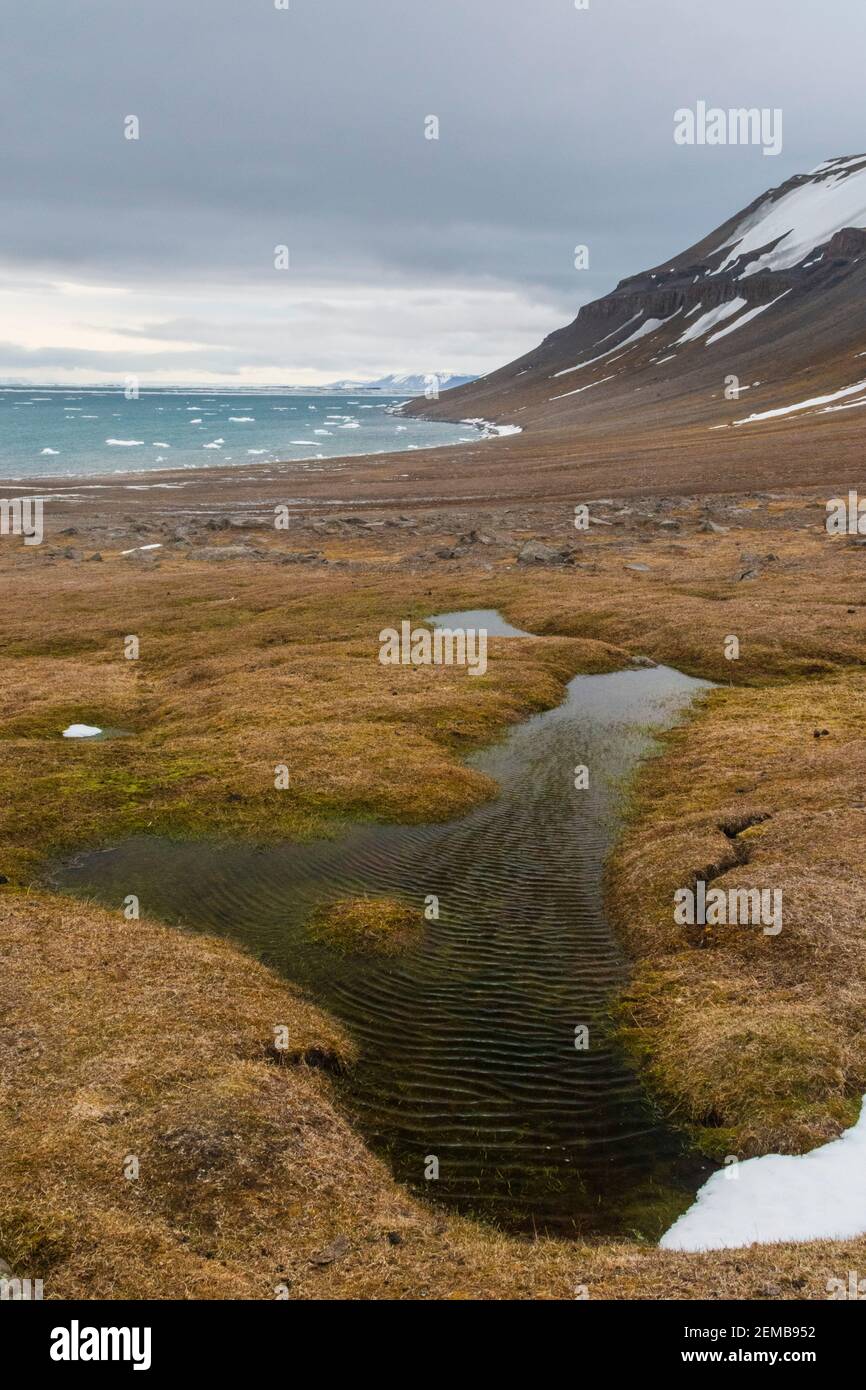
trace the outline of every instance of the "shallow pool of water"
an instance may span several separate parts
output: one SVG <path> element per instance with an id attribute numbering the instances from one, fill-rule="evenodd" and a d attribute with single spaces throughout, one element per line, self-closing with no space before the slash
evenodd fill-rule
<path id="1" fill-rule="evenodd" d="M 387 1155 L 397 1175 L 431 1195 L 515 1229 L 657 1236 L 688 1203 L 707 1171 L 663 1120 L 611 1038 L 607 1014 L 612 994 L 626 979 L 626 961 L 602 911 L 602 866 L 618 827 L 623 782 L 653 745 L 652 729 L 669 725 L 705 684 L 664 667 L 574 678 L 560 707 L 527 720 L 469 761 L 501 784 L 500 796 L 457 820 L 439 825 L 353 827 L 335 840 L 271 845 L 195 842 L 139 837 L 79 857 L 55 871 L 52 884 L 118 906 L 135 892 L 145 913 L 240 940 L 343 1018 L 362 1046 L 360 1063 L 340 1089 L 353 1118 L 372 1144 Z M 439 919 L 426 923 L 420 942 L 398 958 L 344 956 L 310 939 L 304 925 L 317 905 L 361 892 L 397 896 L 421 909 L 430 894 L 439 899 Z M 589 789 L 574 787 L 577 765 L 589 768 Z M 580 1027 L 589 1028 L 589 1049 L 574 1046 Z M 472 614 L 438 615 L 466 627 Z M 439 1178 L 426 1181 L 432 1155 L 438 1159 Z"/>

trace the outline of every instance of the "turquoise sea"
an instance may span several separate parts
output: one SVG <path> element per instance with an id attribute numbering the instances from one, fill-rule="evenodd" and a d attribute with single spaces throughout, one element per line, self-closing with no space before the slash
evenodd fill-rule
<path id="1" fill-rule="evenodd" d="M 340 393 L 143 389 L 136 399 L 127 399 L 122 388 L 0 387 L 0 477 L 11 479 L 46 476 L 100 475 L 124 472 L 292 461 L 326 459 L 343 455 L 391 452 L 451 444 L 477 436 L 472 427 L 398 418 L 387 410 L 407 397 Z"/>

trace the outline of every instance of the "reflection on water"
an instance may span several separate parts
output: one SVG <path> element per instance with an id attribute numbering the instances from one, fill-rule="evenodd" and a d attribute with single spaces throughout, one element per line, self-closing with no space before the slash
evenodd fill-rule
<path id="1" fill-rule="evenodd" d="M 344 1019 L 361 1043 L 361 1062 L 342 1087 L 344 1102 L 372 1145 L 386 1153 L 399 1177 L 442 1199 L 513 1228 L 657 1236 L 688 1203 L 706 1172 L 653 1110 L 632 1070 L 608 1037 L 607 1004 L 625 977 L 625 961 L 601 911 L 603 861 L 616 831 L 622 781 L 652 746 L 650 728 L 668 725 L 704 683 L 661 667 L 574 678 L 563 705 L 513 728 L 501 742 L 470 760 L 502 785 L 499 798 L 448 824 L 416 826 L 364 826 L 331 841 L 263 846 L 137 838 L 78 858 L 55 873 L 53 884 L 117 905 L 134 892 L 148 914 L 239 939 Z M 395 960 L 340 955 L 308 938 L 304 925 L 316 905 L 363 891 L 398 896 L 422 909 L 426 895 L 437 895 L 441 911 L 415 947 Z M 575 790 L 574 768 L 583 763 L 591 770 L 589 790 Z M 424 1182 L 425 1160 L 432 1154 L 439 1159 L 439 1181 Z M 589 1050 L 575 1048 L 575 1028 L 589 1027 Z M 470 614 L 441 615 L 471 626 Z"/>

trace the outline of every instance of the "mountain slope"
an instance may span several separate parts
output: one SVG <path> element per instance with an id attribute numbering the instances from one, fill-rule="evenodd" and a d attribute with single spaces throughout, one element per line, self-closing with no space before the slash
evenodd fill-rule
<path id="1" fill-rule="evenodd" d="M 534 351 L 437 402 L 414 400 L 405 411 L 443 419 L 478 417 L 518 424 L 532 436 L 554 433 L 586 443 L 594 437 L 640 435 L 649 430 L 715 429 L 749 433 L 769 422 L 848 416 L 866 403 L 866 155 L 832 159 L 768 192 L 697 244 L 659 266 L 621 281 L 612 293 L 584 306 L 571 324 L 551 334 Z"/>

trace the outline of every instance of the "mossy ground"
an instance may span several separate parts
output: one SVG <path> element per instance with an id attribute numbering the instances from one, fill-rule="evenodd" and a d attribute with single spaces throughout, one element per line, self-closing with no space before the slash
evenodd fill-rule
<path id="1" fill-rule="evenodd" d="M 307 930 L 312 937 L 344 952 L 368 952 L 385 955 L 398 954 L 418 941 L 423 924 L 423 916 L 417 909 L 395 899 L 377 896 L 366 896 L 339 900 L 317 909 L 311 916 L 307 924 Z"/>
<path id="2" fill-rule="evenodd" d="M 649 574 L 622 573 L 627 552 L 604 536 L 587 539 L 585 569 L 521 571 L 503 563 L 413 574 L 363 540 L 352 572 L 291 570 L 250 562 L 219 568 L 168 555 L 158 567 L 133 567 L 108 554 L 102 566 L 41 565 L 38 557 L 3 552 L 0 622 L 0 872 L 12 881 L 0 889 L 0 1103 L 6 1141 L 0 1173 L 0 1254 L 22 1274 L 46 1275 L 48 1297 L 269 1297 L 280 1280 L 298 1297 L 571 1297 L 585 1283 L 594 1298 L 824 1296 L 826 1280 L 866 1261 L 866 1240 L 678 1257 L 627 1242 L 592 1246 L 508 1238 L 410 1200 L 340 1117 L 316 1056 L 351 1056 L 351 1045 L 332 1021 L 235 948 L 27 889 L 51 855 L 135 832 L 286 837 L 327 833 L 345 817 L 421 820 L 454 815 L 496 790 L 460 756 L 516 719 L 556 703 L 570 674 L 618 668 L 639 652 L 726 683 L 647 766 L 634 792 L 634 819 L 609 868 L 610 911 L 636 962 L 632 985 L 620 1007 L 630 1041 L 670 1109 L 715 1156 L 809 1147 L 851 1123 L 866 1077 L 861 1021 L 866 994 L 862 872 L 866 802 L 863 705 L 864 557 L 798 525 L 773 531 L 773 558 L 754 584 L 739 581 L 736 537 L 696 534 L 659 550 Z M 454 668 L 381 667 L 377 632 L 403 618 L 468 606 L 499 607 L 513 623 L 547 638 L 491 642 L 488 675 L 475 679 Z M 784 887 L 786 928 L 776 939 L 729 929 L 697 950 L 672 924 L 672 890 L 709 865 L 731 881 Z M 130 731 L 127 737 L 86 744 L 59 737 L 73 720 Z M 310 1261 L 340 1233 L 350 1239 L 347 1257 L 322 1265 Z M 735 820 L 766 816 L 738 833 L 750 859 L 729 861 Z M 291 1054 L 273 1059 L 273 1028 L 288 1025 Z M 142 1178 L 132 1183 L 121 1172 L 126 1154 L 142 1156 Z M 740 634 L 740 662 L 724 660 L 725 637 Z M 139 636 L 140 660 L 124 660 L 124 637 Z M 288 788 L 274 787 L 275 765 L 289 768 Z"/>

